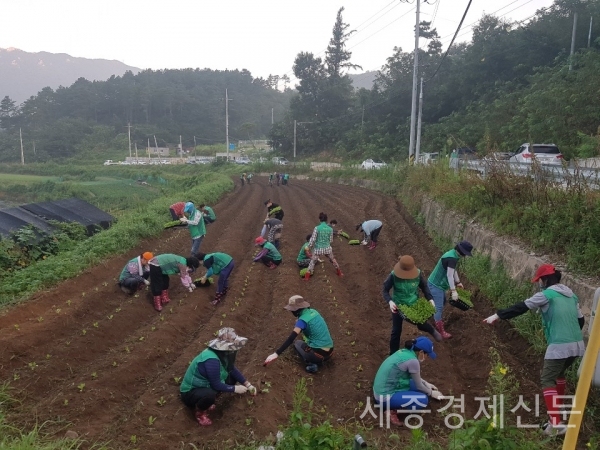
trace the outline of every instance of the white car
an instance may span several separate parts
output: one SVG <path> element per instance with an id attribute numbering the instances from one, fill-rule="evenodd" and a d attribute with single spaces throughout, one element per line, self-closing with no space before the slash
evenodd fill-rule
<path id="1" fill-rule="evenodd" d="M 289 163 L 290 162 L 286 159 L 282 157 L 276 157 L 272 158 L 272 160 L 273 163 L 279 165 L 288 165 Z"/>
<path id="2" fill-rule="evenodd" d="M 509 162 L 528 163 L 532 163 L 534 159 L 541 164 L 561 165 L 564 160 L 563 156 L 556 144 L 534 144 L 524 143 L 517 150 L 514 155 L 510 157 Z"/>
<path id="3" fill-rule="evenodd" d="M 111 165 L 116 165 L 120 163 L 116 162 L 112 161 L 114 160 L 107 160 L 102 164 L 106 166 Z"/>
<path id="4" fill-rule="evenodd" d="M 387 164 L 381 160 L 378 160 L 368 159 L 364 161 L 363 161 L 361 165 L 361 168 L 369 170 L 370 169 L 380 169 L 387 166 Z"/>

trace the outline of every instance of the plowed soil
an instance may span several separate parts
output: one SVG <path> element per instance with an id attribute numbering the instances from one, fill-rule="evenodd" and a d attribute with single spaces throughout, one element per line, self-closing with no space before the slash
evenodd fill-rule
<path id="1" fill-rule="evenodd" d="M 213 308 L 214 287 L 197 289 L 190 295 L 173 276 L 171 282 L 171 302 L 160 314 L 153 310 L 148 292 L 132 298 L 121 293 L 115 282 L 127 260 L 143 252 L 188 254 L 191 242 L 186 228 L 166 230 L 159 239 L 148 240 L 132 251 L 109 260 L 3 314 L 0 318 L 0 379 L 10 380 L 19 403 L 12 408 L 10 420 L 28 426 L 50 420 L 67 426 L 90 442 L 109 442 L 112 448 L 141 448 L 146 449 L 189 448 L 188 442 L 200 448 L 231 448 L 237 442 L 266 438 L 287 422 L 296 381 L 301 377 L 309 378 L 309 395 L 338 423 L 353 423 L 362 414 L 377 369 L 389 351 L 390 313 L 380 294 L 381 285 L 401 253 L 414 255 L 417 265 L 429 275 L 441 253 L 428 236 L 410 217 L 396 199 L 360 188 L 315 182 L 290 180 L 290 186 L 269 187 L 265 178 L 256 177 L 251 185 L 238 186 L 214 207 L 218 220 L 209 226 L 201 250 L 226 252 L 233 256 L 236 265 L 230 280 L 231 289 L 223 304 Z M 448 306 L 445 312 L 448 328 L 455 338 L 435 346 L 439 359 L 423 363 L 423 376 L 446 394 L 465 394 L 467 419 L 474 416 L 480 405 L 473 397 L 485 395 L 490 368 L 489 347 L 498 347 L 503 359 L 519 376 L 523 391 L 535 392 L 538 372 L 527 353 L 527 346 L 506 327 L 491 329 L 480 322 L 492 309 L 479 297 L 476 311 L 462 312 Z M 198 428 L 191 412 L 179 401 L 177 377 L 182 377 L 188 365 L 221 326 L 232 326 L 250 342 L 238 355 L 237 365 L 257 388 L 269 390 L 255 397 L 224 395 L 219 399 L 212 427 Z M 293 294 L 301 294 L 325 317 L 335 343 L 335 355 L 316 375 L 307 374 L 291 348 L 267 368 L 261 364 L 286 338 L 293 327 L 294 317 L 282 308 Z M 379 246 L 373 251 L 336 239 L 333 249 L 345 275 L 340 279 L 329 262 L 318 265 L 313 278 L 307 282 L 300 279 L 295 259 L 306 235 L 317 225 L 319 212 L 324 211 L 355 239 L 354 225 L 366 219 L 380 219 L 384 224 Z M 274 271 L 252 261 L 254 238 L 259 234 L 266 211 L 263 202 L 269 197 L 285 209 L 282 244 L 283 264 Z M 443 417 L 434 411 L 425 418 L 426 428 L 435 435 L 443 426 Z M 405 323 L 403 341 L 417 334 L 416 328 Z M 366 424 L 377 425 L 374 419 L 366 419 Z"/>

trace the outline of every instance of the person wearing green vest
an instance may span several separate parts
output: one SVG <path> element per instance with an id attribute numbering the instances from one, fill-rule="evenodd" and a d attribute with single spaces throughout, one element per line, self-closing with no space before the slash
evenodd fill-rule
<path id="1" fill-rule="evenodd" d="M 409 255 L 403 255 L 399 259 L 392 271 L 383 284 L 382 294 L 385 302 L 389 305 L 392 315 L 392 330 L 390 340 L 390 354 L 397 352 L 400 348 L 400 341 L 403 323 L 403 319 L 398 312 L 398 305 L 406 305 L 410 306 L 417 302 L 419 289 L 421 290 L 425 298 L 435 306 L 432 296 L 422 273 L 416 266 L 413 257 Z M 430 323 L 426 322 L 417 326 L 418 329 L 426 332 L 432 335 L 437 342 L 442 341 L 442 336 Z M 393 295 L 389 296 L 392 289 Z"/>
<path id="2" fill-rule="evenodd" d="M 319 261 L 319 256 L 323 255 L 327 256 L 336 270 L 338 276 L 343 277 L 343 274 L 337 261 L 334 256 L 331 244 L 333 240 L 333 230 L 327 223 L 327 215 L 322 212 L 319 215 L 320 224 L 314 228 L 314 229 L 308 244 L 309 248 L 312 252 L 311 261 L 309 264 L 308 269 L 305 275 L 305 280 L 309 280 L 311 275 L 313 274 L 315 264 Z"/>
<path id="3" fill-rule="evenodd" d="M 283 178 L 283 185 L 288 185 L 289 178 L 289 174 L 288 173 L 284 173 Z"/>
<path id="4" fill-rule="evenodd" d="M 260 261 L 264 264 L 270 269 L 274 269 L 281 264 L 282 260 L 282 256 L 272 243 L 268 242 L 263 237 L 259 236 L 255 239 L 255 246 L 259 246 L 261 249 L 254 259 L 255 262 Z"/>
<path id="5" fill-rule="evenodd" d="M 441 335 L 443 339 L 449 339 L 453 336 L 445 330 L 445 325 L 442 319 L 443 310 L 446 300 L 446 291 L 450 288 L 453 301 L 459 299 L 456 287 L 463 288 L 456 269 L 460 257 L 472 256 L 473 245 L 469 242 L 464 240 L 457 244 L 453 249 L 448 251 L 442 255 L 428 279 L 428 287 L 433 297 L 435 303 L 436 311 L 434 315 L 435 327 Z"/>
<path id="6" fill-rule="evenodd" d="M 198 252 L 202 241 L 206 234 L 206 225 L 203 219 L 203 213 L 194 207 L 196 206 L 191 202 L 187 202 L 183 212 L 188 215 L 180 219 L 181 222 L 187 224 L 192 239 L 191 256 L 195 256 Z"/>
<path id="7" fill-rule="evenodd" d="M 561 435 L 566 433 L 567 425 L 561 421 L 561 412 L 559 411 L 566 388 L 565 372 L 585 351 L 582 329 L 585 322 L 584 317 L 580 309 L 578 298 L 570 288 L 560 283 L 562 274 L 553 265 L 543 264 L 538 268 L 532 281 L 539 284 L 541 291 L 524 301 L 505 309 L 499 310 L 494 314 L 483 321 L 491 325 L 500 319 L 507 320 L 523 314 L 531 310 L 541 313 L 543 327 L 548 346 L 545 354 L 543 367 L 541 375 L 541 385 L 550 420 L 542 426 L 543 432 L 548 435 Z"/>
<path id="8" fill-rule="evenodd" d="M 304 268 L 308 267 L 312 257 L 309 246 L 309 242 L 312 234 L 306 235 L 306 242 L 302 246 L 298 254 L 297 259 L 297 263 L 300 268 Z"/>
<path id="9" fill-rule="evenodd" d="M 326 323 L 322 316 L 316 310 L 311 308 L 309 303 L 300 295 L 295 295 L 289 298 L 288 303 L 284 308 L 291 312 L 297 319 L 293 331 L 285 342 L 272 354 L 267 357 L 263 365 L 266 365 L 272 362 L 293 343 L 298 354 L 307 365 L 305 370 L 310 373 L 314 373 L 318 371 L 318 366 L 324 362 L 331 358 L 334 349 L 333 342 Z M 302 333 L 304 333 L 304 340 L 295 340 Z"/>
<path id="10" fill-rule="evenodd" d="M 436 400 L 441 400 L 443 396 L 436 386 L 422 379 L 420 373 L 420 363 L 424 362 L 426 356 L 432 359 L 438 357 L 433 349 L 433 343 L 429 338 L 421 336 L 405 342 L 405 348 L 394 353 L 386 358 L 376 373 L 373 385 L 373 392 L 376 404 L 386 408 L 390 423 L 397 426 L 402 426 L 403 422 L 397 417 L 396 410 L 411 411 L 425 410 L 428 404 L 428 396 Z"/>
<path id="11" fill-rule="evenodd" d="M 205 204 L 200 204 L 199 208 L 203 215 L 203 217 L 205 224 L 209 224 L 215 222 L 216 220 L 216 215 L 213 209 Z"/>
<path id="12" fill-rule="evenodd" d="M 137 290 L 150 285 L 149 279 L 150 269 L 147 263 L 155 256 L 150 252 L 144 252 L 139 256 L 130 260 L 122 270 L 120 275 L 118 284 L 123 292 L 129 295 L 133 295 Z"/>
<path id="13" fill-rule="evenodd" d="M 189 274 L 194 271 L 199 267 L 199 260 L 195 257 L 185 258 L 175 254 L 162 254 L 155 256 L 149 261 L 150 275 L 150 287 L 153 297 L 154 307 L 158 312 L 162 311 L 162 306 L 170 302 L 168 293 L 169 285 L 169 275 L 173 275 L 178 274 L 184 287 L 191 291 L 196 288 Z"/>
<path id="14" fill-rule="evenodd" d="M 212 303 L 215 307 L 227 293 L 229 288 L 228 283 L 228 279 L 234 267 L 234 261 L 232 257 L 225 253 L 215 252 L 210 254 L 198 253 L 197 255 L 198 259 L 203 262 L 204 267 L 207 269 L 207 273 L 202 277 L 201 281 L 205 282 L 207 278 L 213 275 L 219 275 L 215 298 Z"/>
<path id="15" fill-rule="evenodd" d="M 236 353 L 248 342 L 247 338 L 238 336 L 234 329 L 229 327 L 224 327 L 218 331 L 217 337 L 209 342 L 208 347 L 193 359 L 186 371 L 180 386 L 180 398 L 185 405 L 194 410 L 195 418 L 200 426 L 210 426 L 213 422 L 208 416 L 208 411 L 213 411 L 216 407 L 215 403 L 218 396 L 225 392 L 229 393 L 257 395 L 257 389 L 249 382 L 235 365 Z"/>
<path id="16" fill-rule="evenodd" d="M 261 231 L 261 236 L 264 237 L 266 236 L 267 241 L 271 243 L 279 250 L 280 246 L 280 241 L 283 228 L 283 224 L 281 220 L 275 218 L 271 218 L 264 221 L 264 225 Z"/>

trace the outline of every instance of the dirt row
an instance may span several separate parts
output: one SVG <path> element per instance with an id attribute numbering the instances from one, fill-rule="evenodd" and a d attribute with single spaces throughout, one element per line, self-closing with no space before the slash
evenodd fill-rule
<path id="1" fill-rule="evenodd" d="M 5 313 L 0 318 L 0 379 L 9 380 L 19 402 L 11 412 L 11 420 L 29 426 L 49 420 L 75 431 L 90 442 L 109 442 L 112 447 L 153 449 L 184 448 L 189 442 L 201 448 L 231 448 L 235 443 L 268 437 L 287 421 L 297 379 L 308 377 L 310 394 L 318 408 L 339 423 L 354 423 L 363 412 L 376 370 L 387 355 L 391 323 L 389 311 L 380 294 L 381 285 L 400 254 L 411 254 L 427 275 L 441 254 L 424 231 L 413 221 L 397 200 L 360 188 L 293 179 L 288 186 L 269 187 L 266 179 L 256 177 L 252 184 L 236 188 L 215 205 L 218 220 L 209 226 L 201 250 L 228 252 L 235 260 L 230 292 L 223 303 L 215 308 L 210 304 L 215 288 L 198 289 L 190 294 L 172 276 L 171 303 L 160 314 L 152 309 L 148 292 L 128 298 L 115 286 L 119 272 L 130 258 L 144 251 L 188 255 L 191 243 L 187 229 L 167 229 L 159 239 L 148 240 L 130 252 L 111 259 Z M 538 366 L 531 365 L 526 345 L 504 326 L 495 333 L 480 322 L 490 310 L 483 301 L 468 314 L 448 307 L 445 317 L 454 339 L 435 346 L 439 357 L 423 365 L 424 376 L 446 394 L 465 395 L 467 419 L 480 409 L 473 397 L 485 395 L 489 369 L 488 356 L 490 347 L 498 347 L 504 361 L 518 374 L 522 388 L 534 393 Z M 212 427 L 200 429 L 178 397 L 178 381 L 190 363 L 221 326 L 232 326 L 250 342 L 238 355 L 237 365 L 251 382 L 265 392 L 255 397 L 227 395 L 220 398 Z M 293 294 L 303 295 L 326 319 L 335 343 L 335 356 L 316 375 L 307 374 L 290 349 L 266 369 L 261 362 L 288 337 L 295 320 L 283 307 Z M 336 240 L 333 248 L 345 276 L 339 279 L 329 261 L 319 265 L 309 283 L 300 279 L 295 259 L 306 235 L 317 225 L 321 210 L 355 238 L 354 226 L 366 219 L 380 219 L 384 224 L 379 246 L 373 251 Z M 254 238 L 259 234 L 266 211 L 263 202 L 269 197 L 285 209 L 282 251 L 284 262 L 276 271 L 252 262 Z M 428 431 L 443 434 L 443 417 L 434 411 L 426 419 Z M 417 334 L 417 329 L 405 323 L 403 340 Z M 375 425 L 376 421 L 367 418 L 366 424 Z"/>

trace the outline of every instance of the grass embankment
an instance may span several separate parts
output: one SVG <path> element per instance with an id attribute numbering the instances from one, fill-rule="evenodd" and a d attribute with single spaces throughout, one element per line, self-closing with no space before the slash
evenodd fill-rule
<path id="1" fill-rule="evenodd" d="M 223 174 L 207 172 L 201 175 L 190 177 L 182 177 L 172 182 L 168 193 L 158 192 L 148 202 L 133 202 L 129 196 L 130 191 L 122 190 L 121 195 L 125 201 L 129 198 L 131 206 L 112 227 L 78 243 L 72 249 L 36 262 L 28 267 L 5 275 L 0 286 L 0 306 L 26 298 L 36 291 L 52 286 L 79 273 L 84 269 L 100 263 L 106 257 L 124 252 L 134 247 L 143 239 L 162 233 L 164 223 L 169 220 L 168 209 L 169 205 L 175 202 L 190 199 L 198 203 L 214 204 L 222 193 L 232 188 L 232 183 L 229 177 Z"/>

